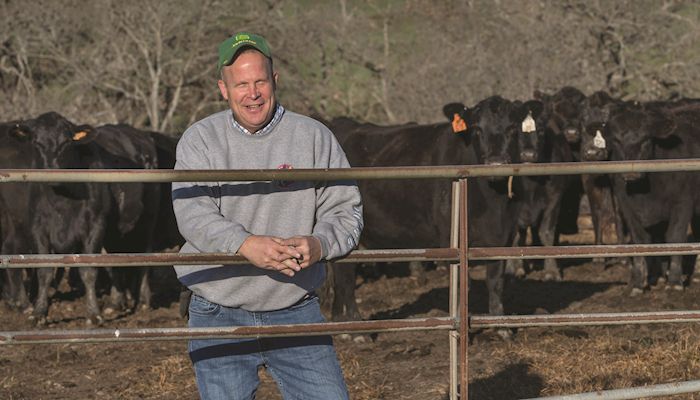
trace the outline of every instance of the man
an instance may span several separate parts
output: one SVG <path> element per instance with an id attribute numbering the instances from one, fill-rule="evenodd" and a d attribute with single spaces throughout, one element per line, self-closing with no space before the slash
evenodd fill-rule
<path id="1" fill-rule="evenodd" d="M 179 229 L 186 240 L 181 252 L 238 252 L 251 263 L 244 265 L 177 266 L 177 277 L 194 292 L 189 307 L 189 327 L 256 326 L 324 322 L 315 292 L 325 279 L 323 260 L 344 256 L 356 246 L 363 224 L 360 194 L 355 182 L 323 182 L 273 181 L 267 182 L 173 183 L 173 203 Z M 344 153 L 332 133 L 318 121 L 284 109 L 277 101 L 275 92 L 278 76 L 274 71 L 270 49 L 265 39 L 258 35 L 241 32 L 224 41 L 219 48 L 219 89 L 230 108 L 197 122 L 186 131 L 178 143 L 176 169 L 250 169 L 343 168 L 350 167 Z M 310 337 L 203 340 L 190 340 L 189 351 L 194 366 L 198 388 L 202 399 L 253 399 L 258 385 L 258 368 L 267 367 L 285 399 L 348 399 L 348 394 L 330 335 Z"/>

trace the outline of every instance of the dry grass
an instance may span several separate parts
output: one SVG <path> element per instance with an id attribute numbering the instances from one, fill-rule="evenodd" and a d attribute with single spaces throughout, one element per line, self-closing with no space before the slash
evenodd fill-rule
<path id="1" fill-rule="evenodd" d="M 700 379 L 700 329 L 696 325 L 675 325 L 674 326 L 589 328 L 579 329 L 557 329 L 553 330 L 533 329 L 519 332 L 516 341 L 499 345 L 488 345 L 489 367 L 470 370 L 470 381 L 474 383 L 474 399 L 518 398 L 559 395 L 634 387 Z M 475 351 L 472 360 L 483 357 L 486 353 Z M 690 394 L 677 398 L 694 399 L 700 396 Z M 501 380 L 511 389 L 507 390 L 497 383 Z M 514 377 L 523 381 L 513 381 Z M 518 370 L 526 371 L 519 375 Z M 515 383 L 522 384 L 519 389 Z"/>

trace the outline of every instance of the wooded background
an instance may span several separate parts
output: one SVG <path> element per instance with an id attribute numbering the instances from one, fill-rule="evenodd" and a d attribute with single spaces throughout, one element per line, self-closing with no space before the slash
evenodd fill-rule
<path id="1" fill-rule="evenodd" d="M 328 118 L 344 116 L 381 124 L 442 122 L 442 105 L 458 100 L 470 106 L 494 93 L 513 100 L 531 98 L 535 89 L 550 93 L 569 84 L 588 94 L 600 89 L 625 99 L 651 100 L 678 97 L 700 97 L 700 1 L 651 0 L 477 0 L 455 1 L 415 0 L 301 0 L 297 1 L 147 0 L 0 0 L 0 121 L 29 118 L 47 111 L 57 111 L 77 123 L 101 124 L 118 122 L 177 135 L 194 121 L 226 107 L 216 87 L 217 44 L 239 29 L 263 34 L 269 41 L 280 77 L 278 96 L 287 109 Z"/>

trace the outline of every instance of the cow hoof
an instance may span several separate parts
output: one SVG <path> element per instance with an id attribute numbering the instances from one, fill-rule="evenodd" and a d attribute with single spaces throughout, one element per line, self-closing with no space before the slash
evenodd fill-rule
<path id="1" fill-rule="evenodd" d="M 92 316 L 86 319 L 85 323 L 87 327 L 97 326 L 101 326 L 104 321 L 103 317 L 99 315 L 95 316 Z"/>
<path id="2" fill-rule="evenodd" d="M 636 297 L 644 293 L 643 289 L 638 288 L 634 287 L 636 288 L 632 288 L 630 292 L 630 297 Z"/>
<path id="3" fill-rule="evenodd" d="M 682 291 L 684 290 L 684 286 L 681 284 L 675 283 L 677 284 L 670 284 L 666 285 L 665 289 L 668 290 Z"/>
<path id="4" fill-rule="evenodd" d="M 550 272 L 546 272 L 544 276 L 544 281 L 561 281 L 562 279 L 561 275 L 558 273 Z"/>
<path id="5" fill-rule="evenodd" d="M 501 328 L 496 330 L 496 334 L 503 340 L 508 342 L 512 341 L 513 337 L 513 331 L 510 329 L 505 328 Z"/>
<path id="6" fill-rule="evenodd" d="M 47 324 L 47 317 L 42 315 L 37 315 L 33 314 L 28 317 L 28 320 L 36 327 L 45 327 Z"/>

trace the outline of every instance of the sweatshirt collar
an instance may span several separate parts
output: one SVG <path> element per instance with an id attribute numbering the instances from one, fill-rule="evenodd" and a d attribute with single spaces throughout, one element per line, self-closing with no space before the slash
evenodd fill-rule
<path id="1" fill-rule="evenodd" d="M 248 135 L 262 136 L 270 132 L 276 125 L 282 117 L 285 111 L 284 107 L 281 104 L 277 103 L 275 113 L 273 117 L 268 124 L 259 130 L 255 132 L 250 132 L 236 121 L 233 117 L 233 113 L 231 113 L 234 128 L 238 130 L 242 133 Z"/>

